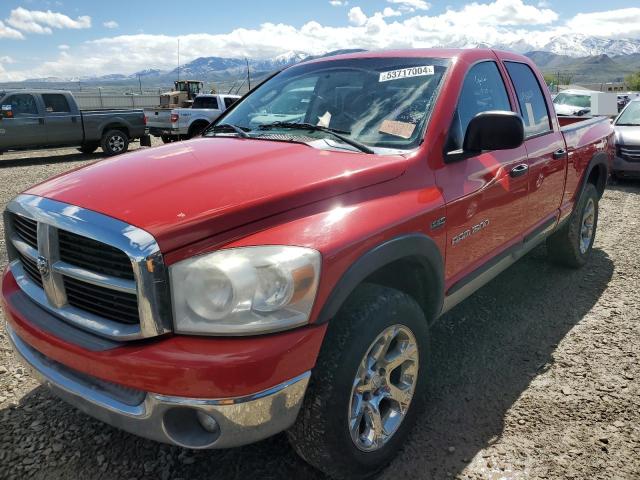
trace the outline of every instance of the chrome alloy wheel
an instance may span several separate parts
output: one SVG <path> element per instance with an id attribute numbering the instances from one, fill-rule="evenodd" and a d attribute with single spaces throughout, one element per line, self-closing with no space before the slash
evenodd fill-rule
<path id="1" fill-rule="evenodd" d="M 357 448 L 363 451 L 373 451 L 382 448 L 398 429 L 408 410 L 416 387 L 419 363 L 419 355 L 417 342 L 411 330 L 403 325 L 393 325 L 384 330 L 369 347 L 359 366 L 352 388 L 348 418 L 350 435 Z"/>
<path id="2" fill-rule="evenodd" d="M 591 244 L 594 232 L 595 214 L 595 202 L 590 197 L 583 211 L 580 234 L 580 253 L 585 254 Z"/>
<path id="3" fill-rule="evenodd" d="M 119 152 L 123 150 L 125 145 L 125 140 L 123 136 L 119 135 L 115 134 L 117 135 L 113 135 L 109 138 L 108 143 L 109 147 L 112 152 Z"/>

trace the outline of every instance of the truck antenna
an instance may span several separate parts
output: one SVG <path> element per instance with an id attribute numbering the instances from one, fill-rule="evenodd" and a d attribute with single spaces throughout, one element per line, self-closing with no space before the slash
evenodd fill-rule
<path id="1" fill-rule="evenodd" d="M 247 77 L 248 89 L 249 91 L 251 90 L 251 86 L 250 69 L 248 60 L 245 56 L 245 59 L 247 67 Z"/>
<path id="2" fill-rule="evenodd" d="M 180 40 L 178 37 L 177 44 L 178 42 L 177 49 L 178 62 L 177 71 L 177 79 L 179 83 L 180 79 Z"/>

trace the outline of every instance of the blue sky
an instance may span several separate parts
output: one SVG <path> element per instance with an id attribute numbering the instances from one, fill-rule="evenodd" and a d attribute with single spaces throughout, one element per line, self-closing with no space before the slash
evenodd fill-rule
<path id="1" fill-rule="evenodd" d="M 176 63 L 175 48 L 180 37 L 183 61 L 207 55 L 229 56 L 271 57 L 291 51 L 318 53 L 339 48 L 425 47 L 442 45 L 472 46 L 476 43 L 509 44 L 520 41 L 533 48 L 541 47 L 553 37 L 572 34 L 592 34 L 614 38 L 640 38 L 640 6 L 637 0 L 579 1 L 575 0 L 449 0 L 445 2 L 418 0 L 355 0 L 341 1 L 247 0 L 235 2 L 208 1 L 186 2 L 162 0 L 111 0 L 104 2 L 73 0 L 3 0 L 0 4 L 0 81 L 40 76 L 77 76 L 112 73 L 130 73 L 145 68 L 168 68 Z"/>

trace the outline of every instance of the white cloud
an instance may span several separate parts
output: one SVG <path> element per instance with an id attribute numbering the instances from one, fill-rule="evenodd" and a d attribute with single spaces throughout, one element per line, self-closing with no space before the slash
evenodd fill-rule
<path id="1" fill-rule="evenodd" d="M 427 2 L 423 0 L 386 0 L 390 3 L 398 5 L 400 9 L 404 12 L 413 12 L 417 10 L 422 10 L 424 11 L 429 9 L 431 5 Z"/>
<path id="2" fill-rule="evenodd" d="M 566 26 L 571 30 L 579 30 L 593 35 L 604 36 L 631 37 L 640 34 L 640 7 L 589 13 L 580 13 L 567 22 Z"/>
<path id="3" fill-rule="evenodd" d="M 349 3 L 348 1 L 340 0 L 331 0 L 329 1 L 330 5 L 331 5 L 335 7 L 343 6 L 347 6 Z"/>
<path id="4" fill-rule="evenodd" d="M 558 19 L 558 15 L 554 10 L 524 4 L 522 0 L 495 0 L 494 2 L 482 4 L 476 3 L 467 4 L 459 11 L 448 9 L 446 13 L 440 16 L 445 21 L 452 23 L 465 23 L 471 25 L 475 24 L 486 25 L 491 25 L 497 27 L 501 26 L 526 25 L 542 25 L 552 23 Z M 454 17 L 464 17 L 462 21 Z"/>
<path id="5" fill-rule="evenodd" d="M 496 0 L 485 3 L 471 3 L 458 9 L 450 8 L 438 15 L 418 14 L 402 17 L 386 15 L 384 10 L 367 16 L 360 6 L 351 8 L 348 13 L 349 24 L 337 27 L 326 26 L 314 21 L 298 26 L 283 24 L 265 23 L 254 29 L 239 28 L 223 34 L 193 34 L 180 36 L 181 63 L 205 56 L 268 58 L 283 54 L 294 46 L 297 51 L 314 54 L 345 48 L 383 49 L 387 48 L 472 47 L 481 43 L 500 46 L 518 42 L 525 44 L 523 48 L 542 48 L 552 37 L 566 33 L 591 35 L 598 34 L 611 38 L 617 35 L 640 38 L 640 8 L 633 8 L 577 15 L 567 21 L 559 22 L 557 13 L 548 8 L 539 8 L 519 0 Z M 9 76 L 29 78 L 52 76 L 69 77 L 115 73 L 129 74 L 147 68 L 174 69 L 177 59 L 177 36 L 155 35 L 141 33 L 96 39 L 60 52 L 58 57 L 28 70 L 8 72 L 6 67 L 0 77 L 0 82 Z"/>
<path id="6" fill-rule="evenodd" d="M 114 29 L 119 27 L 119 25 L 116 21 L 112 20 L 111 20 L 103 23 L 103 26 L 110 29 Z"/>
<path id="7" fill-rule="evenodd" d="M 403 13 L 399 11 L 389 7 L 387 7 L 383 10 L 382 14 L 384 17 L 388 17 L 401 16 L 402 14 Z"/>
<path id="8" fill-rule="evenodd" d="M 12 57 L 8 56 L 0 56 L 0 64 L 4 63 L 5 64 L 10 64 L 15 62 Z"/>
<path id="9" fill-rule="evenodd" d="M 60 13 L 48 10 L 44 11 L 28 10 L 22 7 L 19 7 L 11 11 L 10 16 L 7 20 L 7 24 L 16 29 L 24 32 L 40 34 L 52 34 L 52 28 L 63 29 L 83 29 L 91 27 L 91 18 L 88 16 L 80 16 L 75 20 L 70 17 Z"/>
<path id="10" fill-rule="evenodd" d="M 354 25 L 359 27 L 364 25 L 367 21 L 367 17 L 363 11 L 360 7 L 354 7 L 349 10 L 348 17 L 349 21 Z"/>
<path id="11" fill-rule="evenodd" d="M 59 46 L 58 44 L 58 49 L 62 51 L 65 50 L 69 50 L 70 48 L 70 46 L 66 44 L 60 44 Z"/>
<path id="12" fill-rule="evenodd" d="M 1 21 L 0 22 L 0 38 L 19 39 L 23 39 L 24 35 L 20 32 L 19 31 L 14 29 L 7 26 Z"/>

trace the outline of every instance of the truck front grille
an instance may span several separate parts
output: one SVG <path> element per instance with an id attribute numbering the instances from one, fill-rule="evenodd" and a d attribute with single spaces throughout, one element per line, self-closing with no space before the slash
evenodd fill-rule
<path id="1" fill-rule="evenodd" d="M 64 283 L 67 299 L 69 304 L 112 320 L 129 324 L 139 324 L 138 304 L 136 295 L 90 284 L 65 276 Z"/>
<path id="2" fill-rule="evenodd" d="M 18 256 L 26 273 L 30 279 L 40 287 L 42 288 L 43 286 L 42 278 L 37 268 L 37 262 L 28 257 L 19 253 Z"/>
<path id="3" fill-rule="evenodd" d="M 60 259 L 71 264 L 94 271 L 101 274 L 108 275 L 127 280 L 134 280 L 134 276 L 131 261 L 127 255 L 119 249 L 98 241 L 69 232 L 62 230 L 58 230 L 59 249 Z"/>
<path id="4" fill-rule="evenodd" d="M 18 215 L 13 215 L 13 226 L 17 235 L 32 248 L 37 249 L 37 222 L 31 219 Z"/>
<path id="5" fill-rule="evenodd" d="M 159 335 L 170 330 L 170 310 L 166 270 L 156 242 L 147 232 L 101 214 L 40 197 L 22 195 L 8 204 L 5 220 L 9 258 L 12 271 L 20 286 L 34 301 L 66 321 L 104 336 L 120 340 L 129 340 Z"/>
<path id="6" fill-rule="evenodd" d="M 618 147 L 619 151 L 619 155 L 626 160 L 632 162 L 640 162 L 640 146 L 634 146 L 622 145 Z"/>

